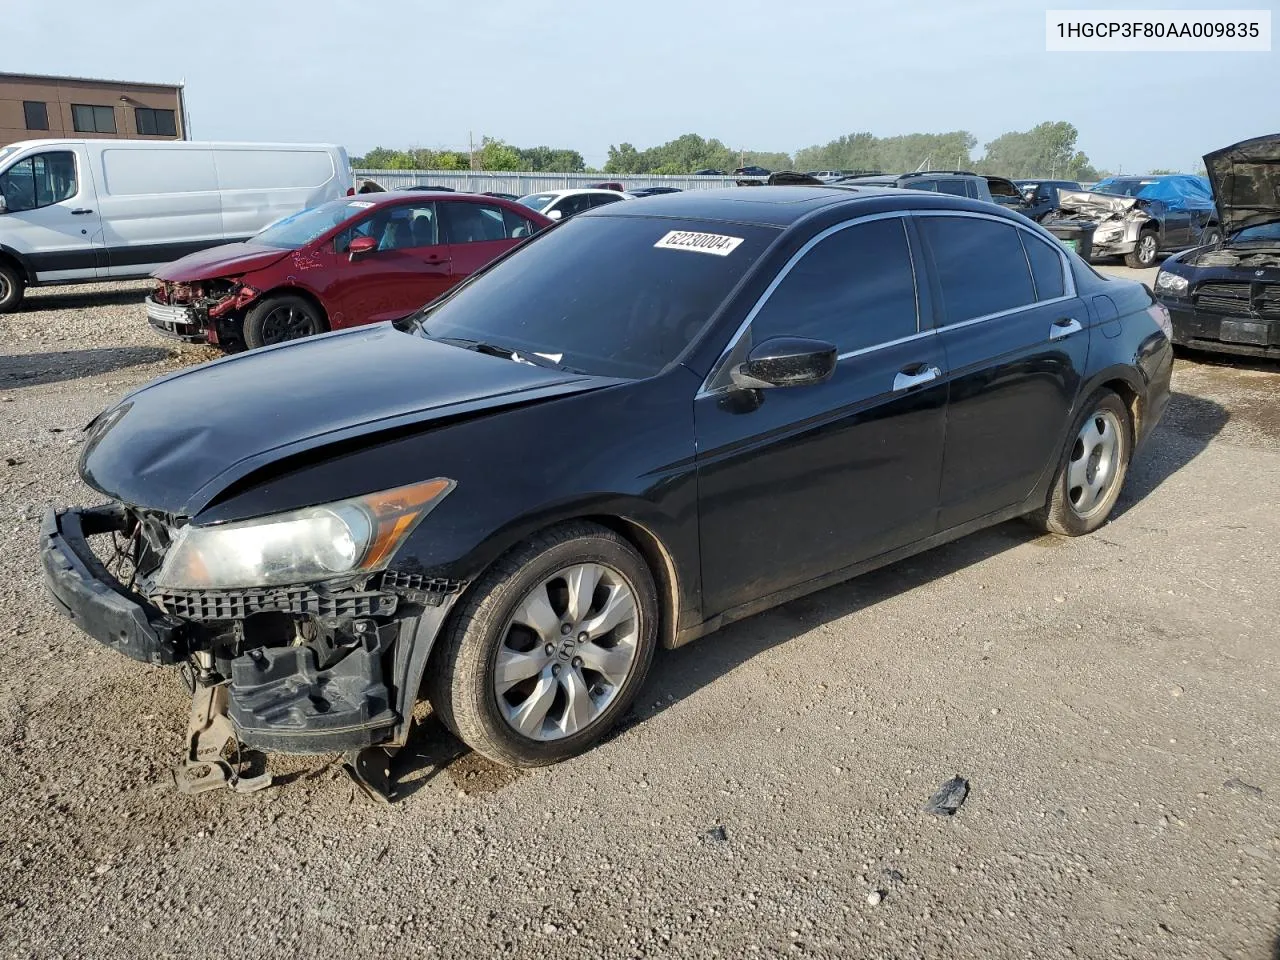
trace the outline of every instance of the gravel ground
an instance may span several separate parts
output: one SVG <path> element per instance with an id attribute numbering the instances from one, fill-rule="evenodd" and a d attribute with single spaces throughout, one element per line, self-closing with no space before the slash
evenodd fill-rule
<path id="1" fill-rule="evenodd" d="M 407 800 L 387 808 L 363 799 L 329 757 L 270 761 L 287 783 L 258 795 L 176 796 L 165 773 L 179 753 L 188 702 L 176 676 L 100 649 L 54 613 L 39 585 L 35 530 L 45 504 L 94 501 L 74 475 L 79 427 L 125 389 L 209 354 L 155 341 L 142 318 L 139 284 L 35 292 L 24 312 L 0 317 L 0 606 L 6 626 L 0 669 L 0 952 L 12 957 L 247 957 L 377 955 L 657 956 L 1272 957 L 1280 952 L 1280 762 L 1273 695 L 1280 687 L 1276 631 L 1280 519 L 1280 367 L 1181 359 L 1167 419 L 1135 464 L 1116 519 L 1093 537 L 1070 541 L 1038 536 L 1014 522 L 745 621 L 680 651 L 661 653 L 632 724 L 592 753 L 551 769 L 511 775 L 467 754 L 428 718 L 414 743 Z M 920 811 L 932 792 L 957 773 L 972 783 L 966 805 L 949 820 Z"/>

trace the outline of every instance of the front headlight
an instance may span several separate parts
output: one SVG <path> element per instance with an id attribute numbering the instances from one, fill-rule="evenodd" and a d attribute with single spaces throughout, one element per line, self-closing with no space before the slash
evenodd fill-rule
<path id="1" fill-rule="evenodd" d="M 1179 295 L 1185 294 L 1189 284 L 1187 278 L 1162 269 L 1157 276 L 1155 286 L 1157 291 L 1170 294 Z"/>
<path id="2" fill-rule="evenodd" d="M 177 532 L 155 580 L 157 587 L 177 589 L 236 588 L 304 583 L 381 570 L 411 531 L 455 485 L 451 479 L 437 479 L 351 499 L 251 520 L 208 526 L 188 525 Z"/>
<path id="3" fill-rule="evenodd" d="M 1095 241 L 1111 241 L 1123 235 L 1124 229 L 1122 225 L 1116 225 L 1114 226 L 1108 226 L 1097 229 L 1095 235 Z"/>

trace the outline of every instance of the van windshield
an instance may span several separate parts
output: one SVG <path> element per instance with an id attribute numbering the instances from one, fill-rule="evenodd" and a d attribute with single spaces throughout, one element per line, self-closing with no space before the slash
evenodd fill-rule
<path id="1" fill-rule="evenodd" d="M 341 199 L 307 209 L 270 225 L 252 238 L 252 244 L 288 250 L 300 249 L 331 229 L 365 212 L 372 204 L 367 201 Z"/>

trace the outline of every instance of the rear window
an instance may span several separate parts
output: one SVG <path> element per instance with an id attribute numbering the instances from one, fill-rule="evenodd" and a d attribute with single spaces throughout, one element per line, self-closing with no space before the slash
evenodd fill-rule
<path id="1" fill-rule="evenodd" d="M 716 222 L 602 216 L 577 218 L 540 235 L 430 309 L 423 317 L 419 332 L 431 338 L 478 341 L 528 354 L 537 354 L 569 368 L 603 376 L 642 378 L 658 373 L 683 352 L 778 233 L 771 228 Z"/>
<path id="2" fill-rule="evenodd" d="M 219 183 L 223 190 L 258 190 L 318 187 L 329 181 L 335 174 L 332 158 L 327 152 L 292 150 L 250 150 L 216 149 L 214 153 Z"/>

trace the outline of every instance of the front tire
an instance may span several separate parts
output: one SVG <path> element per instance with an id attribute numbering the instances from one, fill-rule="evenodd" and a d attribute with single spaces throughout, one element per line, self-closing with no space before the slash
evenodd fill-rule
<path id="1" fill-rule="evenodd" d="M 23 301 L 25 293 L 25 281 L 19 271 L 8 263 L 0 263 L 0 314 L 17 310 Z"/>
<path id="2" fill-rule="evenodd" d="M 1064 536 L 1082 536 L 1093 532 L 1106 522 L 1119 496 L 1127 474 L 1134 444 L 1132 420 L 1127 405 L 1113 392 L 1104 388 L 1091 396 L 1074 423 L 1045 506 L 1026 518 L 1041 530 Z"/>
<path id="3" fill-rule="evenodd" d="M 1134 250 L 1126 254 L 1124 259 L 1127 266 L 1134 269 L 1146 269 L 1155 265 L 1159 249 L 1158 235 L 1156 230 L 1147 229 L 1140 233 Z"/>
<path id="4" fill-rule="evenodd" d="M 428 696 L 440 719 L 470 748 L 499 763 L 517 768 L 551 764 L 583 752 L 600 740 L 631 706 L 648 672 L 657 642 L 658 602 L 653 578 L 643 558 L 623 537 L 594 523 L 576 522 L 550 528 L 513 549 L 472 585 L 439 641 L 428 680 Z"/>
<path id="5" fill-rule="evenodd" d="M 254 306 L 247 312 L 244 323 L 244 341 L 251 350 L 313 335 L 327 331 L 328 325 L 322 311 L 305 298 L 295 295 L 270 296 Z"/>

